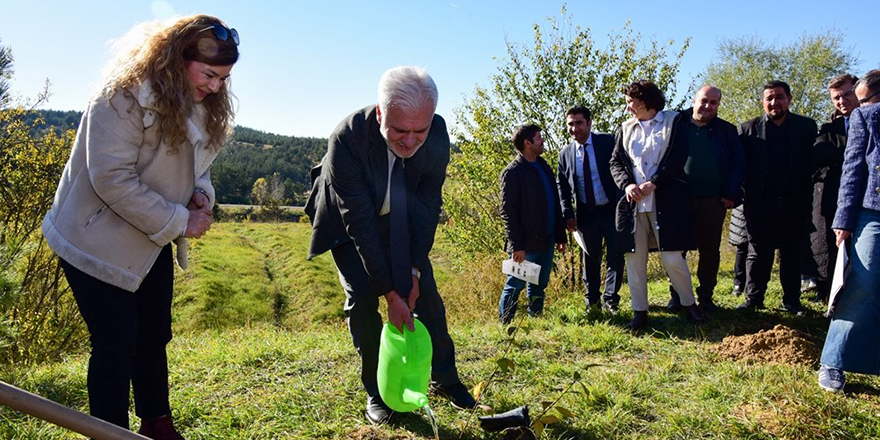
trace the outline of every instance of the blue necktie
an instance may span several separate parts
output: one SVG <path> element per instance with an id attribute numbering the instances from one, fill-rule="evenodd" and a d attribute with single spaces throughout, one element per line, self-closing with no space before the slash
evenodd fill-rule
<path id="1" fill-rule="evenodd" d="M 394 289 L 402 298 L 406 299 L 412 287 L 412 274 L 411 270 L 408 221 L 405 173 L 403 167 L 403 159 L 396 156 L 392 169 L 390 187 L 390 249 L 392 280 Z"/>

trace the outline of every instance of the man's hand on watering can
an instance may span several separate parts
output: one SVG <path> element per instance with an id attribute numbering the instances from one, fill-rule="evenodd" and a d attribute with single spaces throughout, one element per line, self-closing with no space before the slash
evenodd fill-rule
<path id="1" fill-rule="evenodd" d="M 415 275 L 413 275 L 412 280 L 412 288 L 408 296 L 407 301 L 408 306 L 411 311 L 415 309 L 416 304 L 416 300 L 418 299 L 420 293 L 419 288 L 419 278 Z"/>
<path id="2" fill-rule="evenodd" d="M 403 329 L 402 324 L 405 323 L 410 332 L 415 331 L 411 310 L 406 301 L 405 302 L 396 291 L 392 290 L 385 295 L 384 296 L 388 305 L 388 318 L 390 323 L 403 333 Z"/>

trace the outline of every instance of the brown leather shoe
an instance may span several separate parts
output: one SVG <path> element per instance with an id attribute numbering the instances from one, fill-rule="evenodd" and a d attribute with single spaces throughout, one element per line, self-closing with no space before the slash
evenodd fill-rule
<path id="1" fill-rule="evenodd" d="M 157 418 L 146 420 L 142 419 L 142 423 L 138 433 L 155 440 L 185 440 L 176 430 L 173 425 L 172 419 L 170 415 L 164 415 Z"/>

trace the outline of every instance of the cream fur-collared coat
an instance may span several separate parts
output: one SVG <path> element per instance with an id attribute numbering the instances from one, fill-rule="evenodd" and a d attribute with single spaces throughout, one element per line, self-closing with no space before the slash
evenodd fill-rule
<path id="1" fill-rule="evenodd" d="M 182 268 L 186 269 L 186 240 L 180 237 L 187 225 L 189 212 L 186 207 L 196 187 L 206 190 L 212 207 L 215 199 L 210 177 L 210 166 L 217 153 L 206 146 L 208 137 L 204 129 L 204 111 L 202 105 L 194 105 L 192 114 L 187 121 L 187 139 L 172 154 L 159 131 L 161 115 L 153 108 L 155 99 L 149 81 L 135 89 L 118 91 L 110 98 L 99 98 L 90 103 L 81 121 L 70 158 L 63 171 L 52 207 L 43 220 L 42 231 L 51 249 L 74 267 L 102 281 L 129 291 L 135 292 L 153 265 L 161 249 L 174 240 L 177 246 L 177 261 Z"/>

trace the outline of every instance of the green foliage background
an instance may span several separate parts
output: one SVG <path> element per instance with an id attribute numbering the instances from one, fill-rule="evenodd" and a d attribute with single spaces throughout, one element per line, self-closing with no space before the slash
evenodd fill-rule
<path id="1" fill-rule="evenodd" d="M 498 71 L 489 78 L 489 86 L 475 86 L 474 96 L 454 113 L 459 127 L 454 134 L 460 153 L 452 157 L 444 199 L 451 226 L 450 236 L 466 253 L 503 251 L 504 230 L 499 214 L 500 198 L 498 176 L 516 154 L 509 137 L 515 126 L 529 121 L 543 127 L 546 151 L 543 156 L 555 170 L 558 151 L 570 141 L 565 126 L 565 112 L 572 106 L 585 105 L 592 110 L 593 131 L 611 132 L 625 119 L 623 86 L 642 78 L 652 79 L 669 97 L 675 94 L 675 80 L 681 60 L 689 46 L 689 39 L 677 48 L 674 41 L 643 43 L 641 35 L 633 32 L 628 23 L 619 31 L 609 35 L 610 42 L 607 47 L 597 47 L 589 28 L 581 28 L 563 8 L 560 18 L 549 18 L 546 27 L 534 24 L 534 41 L 529 43 L 507 42 L 507 58 L 498 60 Z"/>

